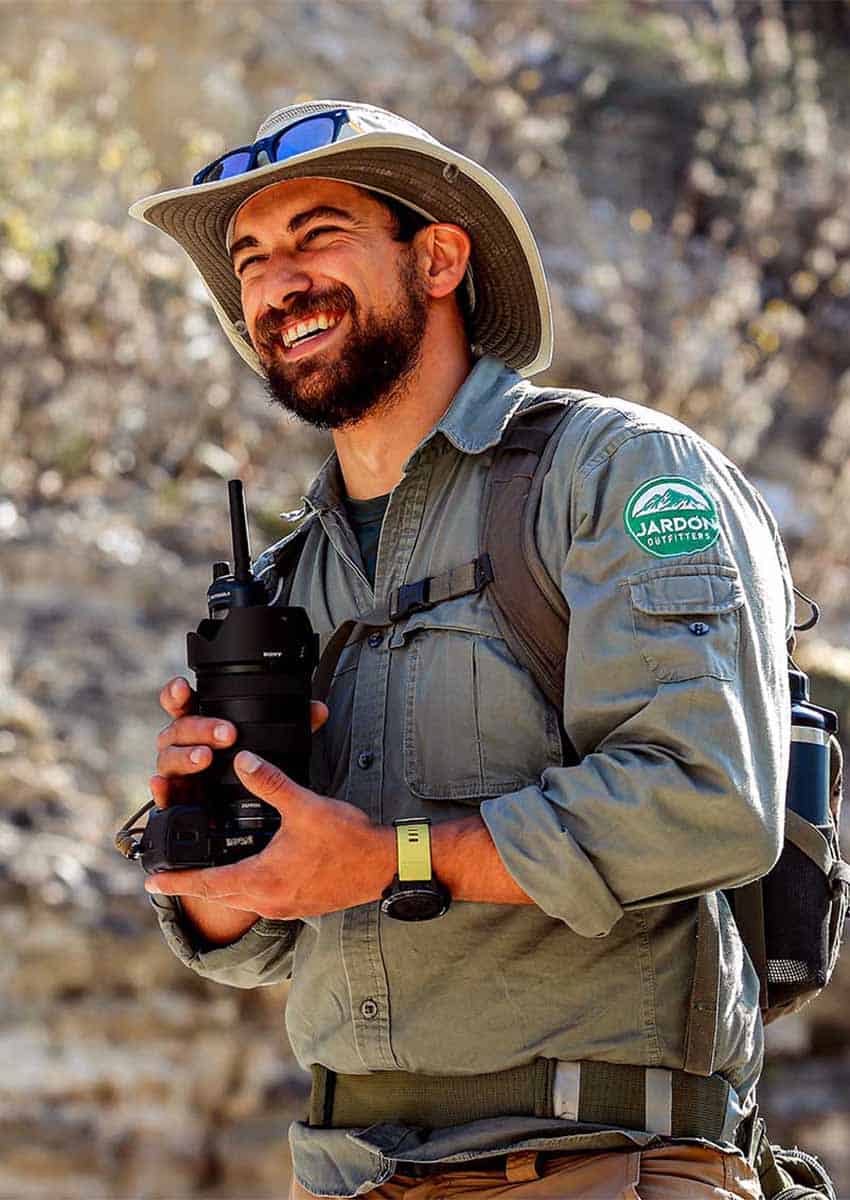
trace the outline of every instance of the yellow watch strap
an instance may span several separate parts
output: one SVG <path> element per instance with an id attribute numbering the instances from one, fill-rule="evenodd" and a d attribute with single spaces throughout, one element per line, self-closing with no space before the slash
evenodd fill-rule
<path id="1" fill-rule="evenodd" d="M 424 881 L 432 879 L 432 872 L 430 848 L 430 830 L 428 821 L 405 821 L 396 823 L 398 862 L 398 877 L 400 882 Z"/>

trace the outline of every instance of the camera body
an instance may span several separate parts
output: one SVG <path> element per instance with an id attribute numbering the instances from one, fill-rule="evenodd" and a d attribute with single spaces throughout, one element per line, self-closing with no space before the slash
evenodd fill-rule
<path id="1" fill-rule="evenodd" d="M 234 769 L 233 759 L 240 750 L 251 750 L 279 767 L 299 784 L 309 785 L 311 678 L 318 660 L 318 638 L 303 607 L 270 607 L 263 583 L 252 576 L 242 482 L 236 479 L 228 482 L 235 565 L 232 575 L 228 562 L 216 562 L 207 596 L 209 614 L 187 638 L 187 664 L 196 673 L 197 714 L 230 720 L 238 730 L 235 743 L 214 752 L 211 764 L 196 777 L 202 793 L 201 803 L 176 805 L 152 812 L 140 841 L 137 854 L 146 873 L 226 865 L 263 850 L 280 826 L 280 814 L 245 788 Z"/>

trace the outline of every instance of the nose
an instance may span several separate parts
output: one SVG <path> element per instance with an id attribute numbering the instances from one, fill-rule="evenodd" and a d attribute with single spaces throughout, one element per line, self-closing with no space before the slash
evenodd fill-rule
<path id="1" fill-rule="evenodd" d="M 313 286 L 313 282 L 309 275 L 297 266 L 292 258 L 281 252 L 277 252 L 269 259 L 263 276 L 262 301 L 265 308 L 285 310 L 299 293 L 308 292 Z"/>

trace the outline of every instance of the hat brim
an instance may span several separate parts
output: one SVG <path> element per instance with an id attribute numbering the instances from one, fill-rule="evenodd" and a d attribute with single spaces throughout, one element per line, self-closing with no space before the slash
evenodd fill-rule
<path id="1" fill-rule="evenodd" d="M 247 335 L 236 324 L 244 325 L 240 289 L 226 249 L 226 235 L 233 213 L 253 194 L 277 182 L 308 177 L 331 179 L 385 193 L 415 208 L 433 220 L 457 224 L 468 232 L 472 243 L 471 264 L 475 288 L 475 307 L 471 317 L 473 340 L 479 353 L 493 354 L 527 378 L 549 367 L 552 355 L 552 318 L 547 284 L 538 248 L 522 211 L 505 186 L 475 162 L 435 142 L 433 150 L 422 140 L 401 134 L 366 133 L 356 139 L 313 150 L 230 179 L 168 191 L 139 200 L 128 210 L 132 217 L 159 228 L 177 241 L 193 260 L 210 295 L 217 316 L 235 349 L 260 376 L 266 375 Z"/>

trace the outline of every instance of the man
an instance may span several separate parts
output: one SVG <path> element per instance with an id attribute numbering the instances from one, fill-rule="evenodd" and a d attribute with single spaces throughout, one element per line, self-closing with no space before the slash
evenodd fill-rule
<path id="1" fill-rule="evenodd" d="M 777 859 L 787 758 L 785 644 L 794 620 L 790 577 L 776 526 L 759 496 L 725 457 L 680 423 L 640 406 L 584 394 L 553 451 L 535 524 L 537 548 L 571 611 L 564 708 L 559 715 L 501 639 L 485 586 L 455 588 L 440 605 L 398 613 L 399 587 L 446 574 L 475 558 L 483 484 L 510 417 L 537 394 L 523 378 L 546 368 L 551 358 L 551 316 L 539 253 L 511 195 L 488 173 L 396 115 L 358 103 L 330 101 L 287 107 L 267 118 L 253 144 L 215 160 L 189 187 L 140 201 L 130 212 L 174 235 L 200 269 L 228 339 L 265 381 L 271 400 L 333 434 L 334 449 L 308 493 L 302 525 L 255 563 L 273 602 L 304 605 L 326 649 L 342 623 L 358 618 L 367 631 L 339 646 L 327 704 L 313 703 L 316 743 L 309 790 L 244 752 L 235 761 L 245 787 L 282 811 L 283 827 L 264 853 L 229 867 L 161 874 L 146 881 L 168 945 L 201 976 L 244 988 L 290 979 L 286 1030 L 301 1067 L 313 1071 L 310 1120 L 292 1125 L 293 1195 L 597 1197 L 759 1196 L 758 1179 L 738 1148 L 762 1062 L 757 980 L 721 891 L 763 875 Z M 236 729 L 193 714 L 190 685 L 178 678 L 160 698 L 173 720 L 160 735 L 152 794 L 161 807 L 183 793 Z M 430 856 L 406 884 L 407 837 L 420 852 L 430 836 Z M 581 761 L 564 766 L 559 719 Z M 277 568 L 294 547 L 301 550 L 294 572 Z"/>

